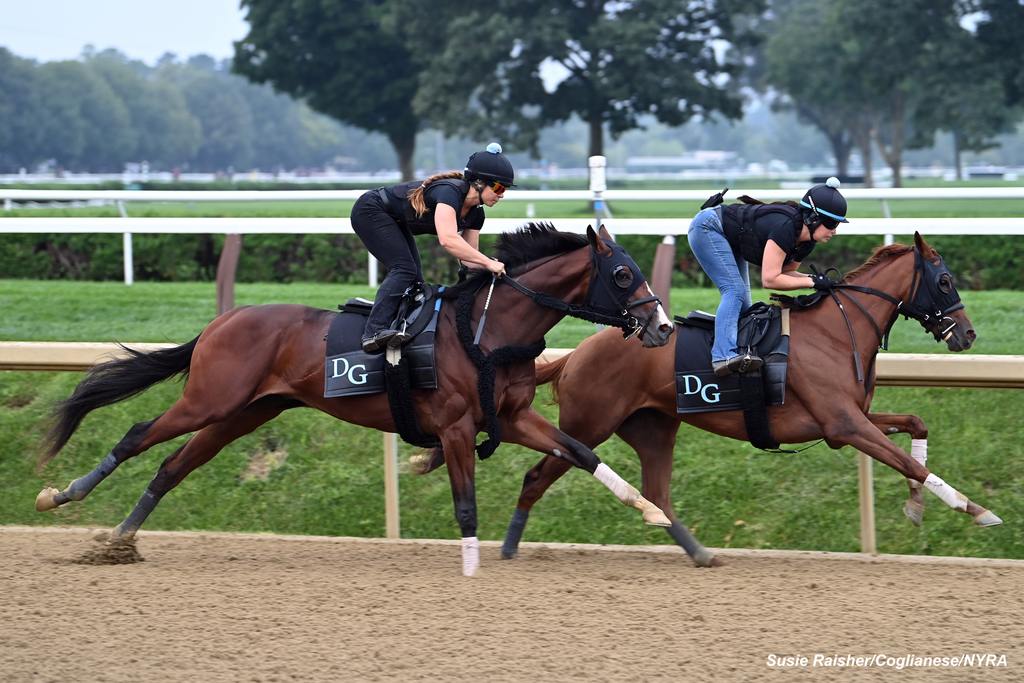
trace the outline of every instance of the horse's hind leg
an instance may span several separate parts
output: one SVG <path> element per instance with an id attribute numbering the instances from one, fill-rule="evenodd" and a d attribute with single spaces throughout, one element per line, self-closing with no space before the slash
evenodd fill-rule
<path id="1" fill-rule="evenodd" d="M 911 446 L 910 455 L 923 466 L 927 467 L 927 446 L 928 428 L 920 417 L 908 414 L 868 413 L 867 418 L 886 435 L 901 433 L 908 433 L 911 437 Z M 903 508 L 904 513 L 915 526 L 920 526 L 923 520 L 924 502 L 921 483 L 908 477 L 909 497 Z"/>
<path id="2" fill-rule="evenodd" d="M 130 514 L 113 532 L 111 540 L 131 539 L 165 494 L 178 485 L 188 474 L 214 457 L 229 443 L 249 433 L 278 415 L 284 410 L 300 404 L 278 397 L 266 397 L 249 406 L 227 420 L 204 427 L 185 444 L 163 462 L 157 473 Z"/>
<path id="3" fill-rule="evenodd" d="M 515 511 L 507 529 L 501 551 L 503 559 L 512 559 L 516 557 L 519 545 L 533 505 L 542 497 L 548 488 L 564 474 L 572 468 L 572 464 L 563 459 L 552 456 L 544 456 L 537 464 L 526 473 Z"/>
<path id="4" fill-rule="evenodd" d="M 203 398 L 207 393 L 197 387 L 198 382 L 190 379 L 183 396 L 167 411 L 155 419 L 135 424 L 99 464 L 91 472 L 73 481 L 62 491 L 49 487 L 43 489 L 36 498 L 35 506 L 37 511 L 51 510 L 73 500 L 78 501 L 83 499 L 122 463 L 156 445 L 223 420 L 241 408 L 249 398 L 237 390 L 230 396 L 224 397 L 216 404 Z"/>
<path id="5" fill-rule="evenodd" d="M 673 466 L 673 450 L 680 422 L 677 418 L 649 409 L 634 412 L 615 432 L 636 451 L 641 463 L 643 495 L 663 510 L 672 521 L 672 526 L 665 529 L 676 543 L 681 546 L 697 566 L 708 567 L 722 564 L 692 534 L 680 521 L 672 506 L 670 486 Z"/>

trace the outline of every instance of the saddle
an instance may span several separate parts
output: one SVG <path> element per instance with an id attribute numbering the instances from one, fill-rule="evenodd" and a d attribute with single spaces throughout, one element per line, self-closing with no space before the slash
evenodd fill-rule
<path id="1" fill-rule="evenodd" d="M 354 298 L 339 307 L 340 311 L 331 322 L 326 339 L 325 380 L 324 398 L 331 398 L 364 395 L 381 392 L 386 389 L 385 374 L 386 359 L 383 353 L 367 354 L 361 350 L 361 337 L 373 304 L 366 299 Z M 423 284 L 415 290 L 407 291 L 400 306 L 396 329 L 403 329 L 412 337 L 402 348 L 403 361 L 408 365 L 411 389 L 435 389 L 437 385 L 434 352 L 434 339 L 441 302 L 439 295 L 445 288 Z"/>
<path id="2" fill-rule="evenodd" d="M 711 368 L 711 348 L 713 344 L 715 316 L 702 311 L 693 311 L 685 317 L 675 316 L 677 326 L 675 367 L 677 404 L 677 413 L 682 414 L 738 410 L 743 410 L 749 438 L 758 448 L 777 448 L 779 444 L 770 436 L 765 405 L 784 405 L 789 352 L 789 310 L 759 302 L 744 311 L 738 326 L 738 348 L 747 349 L 765 360 L 761 371 L 717 378 Z"/>

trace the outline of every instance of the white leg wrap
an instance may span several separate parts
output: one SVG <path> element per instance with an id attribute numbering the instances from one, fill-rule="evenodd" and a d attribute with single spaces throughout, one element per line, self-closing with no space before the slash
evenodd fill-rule
<path id="1" fill-rule="evenodd" d="M 924 486 L 938 497 L 945 503 L 952 508 L 958 510 L 965 511 L 967 506 L 967 498 L 951 486 L 946 483 L 939 477 L 934 474 L 929 474 L 924 483 Z"/>
<path id="2" fill-rule="evenodd" d="M 479 566 L 479 542 L 477 537 L 463 537 L 461 543 L 463 567 L 463 576 L 474 576 Z"/>
<path id="3" fill-rule="evenodd" d="M 594 476 L 611 491 L 613 492 L 620 501 L 627 505 L 631 505 L 638 497 L 639 493 L 634 487 L 624 480 L 609 467 L 605 463 L 600 463 L 594 472 Z"/>
<path id="4" fill-rule="evenodd" d="M 923 466 L 927 466 L 927 439 L 912 439 L 910 455 L 919 463 Z"/>

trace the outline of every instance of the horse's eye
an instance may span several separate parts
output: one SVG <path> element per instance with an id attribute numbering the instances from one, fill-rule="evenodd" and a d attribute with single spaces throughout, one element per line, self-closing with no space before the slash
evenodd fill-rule
<path id="1" fill-rule="evenodd" d="M 951 293 L 953 289 L 953 281 L 951 275 L 947 273 L 943 273 L 939 278 L 938 283 L 938 288 L 942 293 L 947 294 Z"/>
<path id="2" fill-rule="evenodd" d="M 629 267 L 624 265 L 618 265 L 613 271 L 613 278 L 617 286 L 624 289 L 628 288 L 632 284 L 634 277 L 633 273 Z"/>

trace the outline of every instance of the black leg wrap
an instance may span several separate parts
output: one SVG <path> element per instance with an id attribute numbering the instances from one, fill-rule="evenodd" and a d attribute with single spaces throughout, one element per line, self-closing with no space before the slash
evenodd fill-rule
<path id="1" fill-rule="evenodd" d="M 517 508 L 515 511 L 507 529 L 501 552 L 503 559 L 513 559 L 517 554 L 520 541 L 529 517 L 529 511 Z"/>
<path id="2" fill-rule="evenodd" d="M 688 529 L 677 521 L 673 521 L 672 525 L 666 529 L 669 534 L 684 550 L 687 554 L 698 566 L 705 567 L 711 566 L 714 555 L 705 548 L 702 545 L 691 533 Z"/>
<path id="3" fill-rule="evenodd" d="M 89 493 L 118 466 L 118 462 L 113 453 L 109 453 L 93 471 L 71 482 L 65 491 L 57 496 L 58 504 L 65 501 L 60 501 L 59 497 L 63 496 L 69 500 L 82 500 Z"/>
<path id="4" fill-rule="evenodd" d="M 159 502 L 162 497 L 147 489 L 140 498 L 137 504 L 131 513 L 115 530 L 114 535 L 122 537 L 132 537 L 141 526 Z"/>

